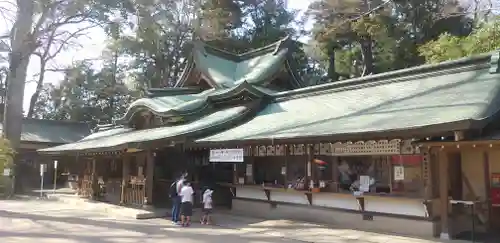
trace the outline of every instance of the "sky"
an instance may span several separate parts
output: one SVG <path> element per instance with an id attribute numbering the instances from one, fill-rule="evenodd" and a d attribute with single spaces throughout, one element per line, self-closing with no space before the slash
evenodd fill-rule
<path id="1" fill-rule="evenodd" d="M 95 29 L 88 31 L 87 37 L 82 37 L 77 40 L 78 46 L 73 47 L 69 50 L 62 52 L 49 64 L 49 68 L 55 68 L 70 64 L 76 61 L 86 59 L 94 59 L 99 57 L 105 45 L 106 37 L 103 31 L 99 29 Z M 24 97 L 24 111 L 26 112 L 29 108 L 29 101 L 36 88 L 36 75 L 39 71 L 38 58 L 32 56 L 28 70 L 28 75 Z M 0 36 L 8 32 L 12 25 L 9 20 L 13 13 L 7 13 L 15 9 L 12 3 L 15 0 L 6 0 L 4 1 L 0 1 L 0 11 L 4 12 L 0 17 Z M 303 13 L 307 8 L 309 4 L 313 0 L 288 0 L 288 4 L 289 8 L 299 10 Z M 45 78 L 45 83 L 57 83 L 62 79 L 62 75 L 57 73 L 47 72 Z M 79 28 L 75 26 L 71 28 Z"/>

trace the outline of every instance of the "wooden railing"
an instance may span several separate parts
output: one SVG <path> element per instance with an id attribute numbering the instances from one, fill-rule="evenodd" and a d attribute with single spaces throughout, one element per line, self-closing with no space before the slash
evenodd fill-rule
<path id="1" fill-rule="evenodd" d="M 92 176 L 88 175 L 84 175 L 79 184 L 78 193 L 79 196 L 85 198 L 89 198 L 91 197 L 93 193 L 92 184 Z"/>
<path id="2" fill-rule="evenodd" d="M 145 178 L 141 177 L 131 177 L 127 186 L 125 189 L 124 202 L 126 205 L 140 206 L 144 205 L 145 202 L 144 202 L 146 190 L 146 182 Z"/>

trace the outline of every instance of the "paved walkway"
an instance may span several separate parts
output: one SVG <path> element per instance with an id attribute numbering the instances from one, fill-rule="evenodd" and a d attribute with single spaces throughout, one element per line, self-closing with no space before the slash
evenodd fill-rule
<path id="1" fill-rule="evenodd" d="M 15 239 L 32 240 L 37 237 L 52 237 L 52 241 L 36 241 L 43 242 L 57 242 L 53 238 L 73 237 L 78 239 L 60 242 L 128 242 L 122 238 L 133 239 L 136 243 L 141 236 L 147 235 L 148 241 L 139 240 L 139 242 L 169 242 L 176 237 L 186 237 L 181 242 L 186 243 L 193 242 L 202 243 L 227 241 L 233 243 L 244 242 L 261 243 L 282 242 L 296 243 L 300 242 L 321 243 L 433 243 L 441 241 L 435 239 L 427 240 L 346 229 L 337 229 L 320 225 L 286 220 L 267 220 L 238 216 L 219 211 L 214 216 L 216 226 L 204 226 L 197 224 L 190 228 L 181 228 L 172 226 L 169 220 L 161 219 L 137 220 L 125 214 L 109 213 L 108 209 L 101 209 L 107 204 L 97 203 L 79 203 L 75 204 L 57 201 L 36 201 L 32 200 L 12 201 L 0 201 L 0 242 L 29 242 L 27 241 L 15 241 Z M 227 237 L 223 240 L 216 235 Z M 126 213 L 132 209 L 124 209 Z M 118 210 L 114 207 L 114 213 Z M 99 239 L 102 235 L 103 239 Z"/>
<path id="2" fill-rule="evenodd" d="M 208 226 L 196 224 L 188 228 L 175 227 L 167 220 L 162 219 L 144 220 L 138 220 L 127 217 L 110 216 L 91 208 L 77 207 L 59 202 L 27 200 L 19 201 L 0 201 L 0 243 L 27 243 L 31 242 L 42 243 L 163 243 L 218 243 L 222 242 L 239 243 L 301 243 L 300 241 L 290 240 L 278 237 L 253 233 L 243 233 L 239 230 L 213 226 Z"/>
<path id="3" fill-rule="evenodd" d="M 430 243 L 441 242 L 438 240 L 426 240 L 407 237 L 382 234 L 361 231 L 349 229 L 337 229 L 321 225 L 285 220 L 264 220 L 226 214 L 215 214 L 216 224 L 222 227 L 237 229 L 244 232 L 263 234 L 293 240 L 298 240 L 303 242 L 320 243 Z"/>

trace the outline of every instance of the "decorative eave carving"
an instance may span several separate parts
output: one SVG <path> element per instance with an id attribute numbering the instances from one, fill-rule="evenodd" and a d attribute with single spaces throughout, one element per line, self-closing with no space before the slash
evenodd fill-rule
<path id="1" fill-rule="evenodd" d="M 377 141 L 373 140 L 352 142 L 351 141 L 345 142 L 310 144 L 284 144 L 272 145 L 248 146 L 244 148 L 245 156 L 254 156 L 258 157 L 269 156 L 283 156 L 287 155 L 294 156 L 301 156 L 309 154 L 316 155 L 339 156 L 351 156 L 374 155 L 414 155 L 422 153 L 419 148 L 413 145 L 413 139 L 404 140 L 398 139 L 394 139 L 392 140 L 381 140 Z"/>

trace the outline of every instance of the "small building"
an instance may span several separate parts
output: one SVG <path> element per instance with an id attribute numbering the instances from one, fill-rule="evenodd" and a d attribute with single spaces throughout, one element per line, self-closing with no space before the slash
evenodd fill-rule
<path id="1" fill-rule="evenodd" d="M 470 218 L 480 218 L 476 231 L 490 231 L 494 221 L 489 185 L 496 180 L 486 181 L 495 167 L 493 158 L 482 171 L 473 163 L 494 155 L 478 149 L 494 150 L 496 143 L 483 137 L 495 131 L 500 107 L 500 69 L 497 55 L 487 54 L 434 65 L 429 65 L 315 86 L 307 87 L 294 70 L 294 42 L 284 39 L 266 47 L 238 55 L 219 50 L 201 42 L 195 42 L 186 70 L 175 88 L 150 90 L 148 97 L 135 101 L 122 119 L 77 142 L 39 150 L 43 154 L 55 157 L 72 156 L 86 167 L 79 172 L 81 195 L 123 204 L 164 206 L 169 185 L 179 171 L 187 170 L 197 188 L 217 185 L 215 201 L 231 207 L 235 212 L 268 218 L 286 218 L 332 224 L 359 229 L 422 236 L 452 237 L 465 230 L 468 225 L 448 218 L 454 203 L 474 202 L 477 207 Z M 210 163 L 210 152 L 217 149 L 234 149 L 244 160 L 234 163 Z M 467 153 L 461 148 L 467 145 L 476 152 Z M 447 147 L 460 151 L 447 155 Z M 475 179 L 476 173 L 483 173 L 481 179 Z M 456 166 L 453 161 L 462 161 Z"/>
<path id="2" fill-rule="evenodd" d="M 90 128 L 87 123 L 78 122 L 23 118 L 20 147 L 16 151 L 16 161 L 17 169 L 21 172 L 19 180 L 23 188 L 37 188 L 40 184 L 40 164 L 47 164 L 47 183 L 52 183 L 53 179 L 53 162 L 47 157 L 43 157 L 38 154 L 37 150 L 74 142 L 79 140 L 90 134 Z M 63 173 L 73 166 L 75 158 L 71 157 L 61 157 L 59 165 L 59 174 Z M 2 130 L 1 123 L 0 130 Z"/>

